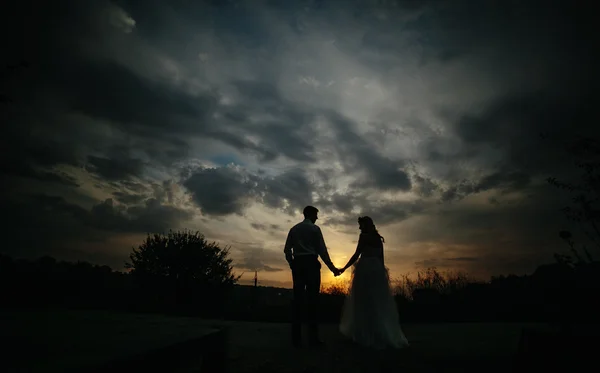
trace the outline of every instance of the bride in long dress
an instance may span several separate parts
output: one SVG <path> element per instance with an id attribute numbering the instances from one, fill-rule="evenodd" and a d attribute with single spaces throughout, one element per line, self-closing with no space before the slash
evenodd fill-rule
<path id="1" fill-rule="evenodd" d="M 361 231 L 356 251 L 341 272 L 354 265 L 349 293 L 344 303 L 340 325 L 341 333 L 355 342 L 365 346 L 379 349 L 389 347 L 400 348 L 407 347 L 409 344 L 400 326 L 398 310 L 391 291 L 388 271 L 384 264 L 383 247 L 384 238 L 379 235 L 371 217 L 365 216 L 358 219 L 359 227 Z"/>

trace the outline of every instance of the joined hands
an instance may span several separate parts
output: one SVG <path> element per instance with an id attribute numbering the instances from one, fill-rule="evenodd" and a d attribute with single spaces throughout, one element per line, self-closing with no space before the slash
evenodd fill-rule
<path id="1" fill-rule="evenodd" d="M 339 268 L 335 268 L 335 269 L 336 270 L 332 271 L 334 275 L 334 277 L 337 277 L 341 275 L 345 270 L 344 268 L 340 269 Z"/>

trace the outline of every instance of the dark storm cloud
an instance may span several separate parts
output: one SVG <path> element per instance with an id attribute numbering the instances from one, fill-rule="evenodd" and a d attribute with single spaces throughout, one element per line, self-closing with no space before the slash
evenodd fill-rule
<path id="1" fill-rule="evenodd" d="M 424 208 L 423 204 L 419 201 L 415 202 L 393 202 L 374 208 L 371 213 L 367 210 L 363 210 L 362 214 L 371 216 L 379 225 L 385 225 L 394 222 L 398 222 L 407 219 L 407 218 L 423 212 Z"/>
<path id="2" fill-rule="evenodd" d="M 237 169 L 230 167 L 224 167 L 220 168 L 201 168 L 193 171 L 191 175 L 184 180 L 183 184 L 190 192 L 194 201 L 200 208 L 203 214 L 207 215 L 222 216 L 236 213 L 240 215 L 248 204 L 248 199 L 253 195 L 256 183 L 252 178 L 248 179 Z"/>
<path id="3" fill-rule="evenodd" d="M 0 173 L 7 175 L 20 177 L 61 184 L 66 186 L 75 187 L 79 186 L 76 179 L 66 173 L 59 171 L 53 171 L 39 170 L 34 168 L 34 165 L 28 164 L 21 159 L 4 159 L 2 164 L 0 164 Z"/>
<path id="4" fill-rule="evenodd" d="M 265 224 L 259 223 L 253 222 L 255 223 L 251 223 L 251 227 L 256 230 L 268 232 L 272 234 L 276 234 L 282 231 L 283 231 L 283 229 L 281 225 L 275 224 Z"/>
<path id="5" fill-rule="evenodd" d="M 63 2 L 59 5 L 39 4 L 38 11 L 33 14 L 17 5 L 14 16 L 16 20 L 27 15 L 27 24 L 35 24 L 38 29 L 27 28 L 18 43 L 7 45 L 12 57 L 27 59 L 30 67 L 18 76 L 12 77 L 8 90 L 15 98 L 15 102 L 2 111 L 5 120 L 14 130 L 9 138 L 4 138 L 8 144 L 8 152 L 3 152 L 2 163 L 6 163 L 7 153 L 29 166 L 50 168 L 59 165 L 81 166 L 85 161 L 88 152 L 93 149 L 95 153 L 101 152 L 106 139 L 94 132 L 96 124 L 86 123 L 83 117 L 74 122 L 66 116 L 78 112 L 90 117 L 114 120 L 116 125 L 133 125 L 127 121 L 161 119 L 160 114 L 165 110 L 185 110 L 174 106 L 168 95 L 161 96 L 159 92 L 168 92 L 167 87 L 148 86 L 128 70 L 113 63 L 90 58 L 83 50 L 81 44 L 94 45 L 102 51 L 110 37 L 115 35 L 107 25 L 98 20 L 106 14 L 106 7 L 111 3 L 102 1 L 92 1 L 85 4 L 78 2 Z M 118 177 L 120 172 L 108 170 L 109 161 L 93 155 L 91 161 L 96 164 L 97 171 L 110 178 Z M 137 107 L 130 107 L 128 103 L 139 103 Z M 190 101 L 179 100 L 183 106 Z"/>
<path id="6" fill-rule="evenodd" d="M 20 45 L 11 45 L 14 53 L 30 60 L 31 68 L 16 79 L 12 79 L 9 89 L 18 101 L 37 108 L 26 112 L 18 105 L 5 112 L 7 123 L 13 123 L 20 137 L 7 140 L 9 153 L 27 161 L 25 166 L 34 167 L 39 160 L 40 166 L 49 167 L 58 164 L 80 165 L 86 157 L 85 153 L 93 149 L 95 154 L 103 151 L 103 139 L 90 134 L 90 128 L 81 123 L 71 123 L 64 118 L 68 114 L 79 113 L 82 117 L 106 121 L 115 129 L 124 133 L 122 140 L 124 147 L 134 145 L 157 162 L 167 165 L 187 155 L 189 135 L 215 139 L 239 149 L 259 152 L 264 158 L 273 159 L 277 154 L 273 150 L 257 147 L 227 126 L 227 122 L 215 124 L 212 115 L 216 112 L 219 93 L 210 89 L 192 94 L 165 81 L 144 76 L 147 66 L 141 65 L 139 70 L 112 60 L 109 54 L 111 42 L 122 48 L 126 45 L 128 35 L 118 31 L 109 21 L 115 22 L 111 2 L 95 1 L 85 5 L 78 2 L 61 3 L 61 7 L 49 8 L 47 14 L 54 14 L 57 27 L 48 23 L 46 18 L 33 18 L 28 21 L 49 27 L 40 39 L 29 33 L 25 33 L 23 42 L 32 48 L 24 52 Z M 96 155 L 87 156 L 97 173 L 112 180 L 139 171 L 139 164 L 128 170 L 112 170 L 112 166 L 127 167 L 108 156 Z M 271 124 L 263 130 L 271 136 L 278 134 L 289 137 L 288 133 Z M 303 143 L 290 138 L 287 148 L 293 151 Z M 97 45 L 93 54 L 81 45 Z M 38 153 L 50 149 L 49 157 Z M 39 131 L 41 121 L 45 125 L 44 130 Z M 3 156 L 2 164 L 10 163 Z M 272 144 L 281 144 L 273 139 Z"/>
<path id="7" fill-rule="evenodd" d="M 506 150 L 513 161 L 520 161 L 525 164 L 532 159 L 538 161 L 548 154 L 537 154 L 542 141 L 539 135 L 543 132 L 560 132 L 571 135 L 574 129 L 573 125 L 577 124 L 575 131 L 582 131 L 590 123 L 586 123 L 594 118 L 591 105 L 591 90 L 581 87 L 578 92 L 564 91 L 550 96 L 541 92 L 537 92 L 524 96 L 518 95 L 503 97 L 484 108 L 480 114 L 474 114 L 467 113 L 455 123 L 456 132 L 467 145 L 488 145 Z M 592 131 L 594 126 L 589 126 Z"/>
<path id="8" fill-rule="evenodd" d="M 475 182 L 471 181 L 464 181 L 458 184 L 450 186 L 441 193 L 441 201 L 446 202 L 453 201 L 462 199 L 471 194 L 483 192 L 495 189 L 504 194 L 516 191 L 526 190 L 530 183 L 531 179 L 531 175 L 522 171 L 504 171 L 502 170 L 488 175 Z"/>
<path id="9" fill-rule="evenodd" d="M 280 209 L 288 213 L 293 214 L 312 202 L 312 192 L 314 188 L 302 170 L 290 170 L 273 177 L 262 177 L 245 172 L 235 167 L 220 167 L 218 168 L 201 168 L 193 170 L 184 178 L 183 185 L 190 191 L 194 201 L 200 208 L 205 215 L 222 216 L 233 214 L 241 214 L 252 201 L 259 201 L 270 207 Z"/>
<path id="10" fill-rule="evenodd" d="M 545 175 L 563 176 L 570 171 L 563 156 L 539 139 L 539 132 L 554 132 L 560 137 L 573 132 L 597 133 L 595 102 L 597 56 L 593 57 L 595 22 L 587 22 L 596 13 L 584 10 L 578 16 L 573 9 L 586 5 L 533 2 L 406 2 L 350 1 L 342 8 L 335 2 L 151 2 L 94 0 L 12 5 L 17 11 L 1 15 L 6 35 L 19 35 L 7 39 L 4 51 L 16 60 L 27 59 L 31 67 L 4 79 L 2 121 L 9 128 L 1 138 L 0 173 L 19 181 L 2 187 L 5 218 L 32 248 L 39 246 L 26 227 L 29 223 L 56 248 L 69 239 L 80 242 L 105 239 L 109 235 L 163 230 L 191 219 L 189 212 L 175 207 L 175 185 L 152 181 L 178 169 L 192 158 L 209 159 L 212 146 L 226 148 L 251 167 L 264 167 L 265 173 L 225 167 L 195 169 L 180 181 L 205 216 L 240 214 L 254 201 L 295 215 L 305 204 L 314 203 L 332 225 L 356 228 L 357 213 L 371 215 L 378 226 L 421 219 L 424 223 L 405 233 L 409 242 L 446 242 L 466 246 L 478 245 L 489 256 L 459 253 L 445 255 L 439 266 L 455 264 L 493 267 L 493 261 L 552 242 L 536 238 L 559 225 L 544 216 L 553 214 L 559 203 L 536 188 Z M 84 208 L 70 198 L 22 195 L 23 187 L 41 181 L 72 192 L 77 185 L 90 195 L 100 192 L 114 197 Z M 276 271 L 283 257 L 252 256 L 261 245 L 249 247 L 242 265 L 249 269 Z M 436 201 L 455 202 L 481 192 L 489 193 L 486 211 L 461 203 L 435 205 Z M 370 114 L 378 123 L 365 126 L 351 114 L 362 101 L 375 105 Z M 415 153 L 401 148 L 396 158 L 382 155 L 383 145 L 404 146 L 412 136 L 420 140 Z M 382 191 L 412 193 L 417 202 L 381 201 Z M 360 86 L 367 80 L 384 87 L 383 97 L 375 98 Z M 347 99 L 344 84 L 356 76 L 359 81 Z M 252 225 L 254 229 L 267 232 L 278 229 L 263 221 Z M 509 198 L 511 193 L 531 196 L 518 204 Z M 86 173 L 80 180 L 73 175 L 86 172 L 93 175 L 93 192 Z M 320 131 L 330 125 L 331 140 Z M 488 101 L 470 102 L 479 94 Z"/>
<path id="11" fill-rule="evenodd" d="M 463 143 L 460 150 L 454 154 L 449 154 L 433 147 L 428 150 L 436 159 L 452 159 L 458 163 L 486 155 L 485 149 L 492 149 L 503 156 L 487 166 L 499 169 L 494 175 L 479 181 L 474 190 L 486 190 L 485 183 L 513 182 L 516 189 L 527 188 L 527 177 L 550 172 L 560 172 L 565 160 L 556 147 L 543 141 L 539 136 L 542 132 L 565 138 L 577 134 L 598 135 L 597 125 L 598 116 L 594 106 L 598 76 L 596 67 L 598 59 L 587 52 L 598 42 L 597 34 L 591 31 L 590 15 L 583 8 L 567 2 L 554 2 L 551 7 L 535 2 L 513 3 L 509 6 L 479 3 L 457 2 L 448 7 L 449 14 L 439 20 L 440 24 L 430 31 L 438 35 L 444 31 L 446 38 L 469 46 L 470 52 L 486 56 L 486 68 L 497 68 L 495 75 L 499 78 L 511 71 L 519 76 L 520 84 L 480 107 L 443 108 L 455 114 L 446 117 Z M 452 22 L 458 23 L 478 18 L 479 22 L 468 22 L 469 27 L 444 27 Z M 496 45 L 493 51 L 486 46 Z"/>
<path id="12" fill-rule="evenodd" d="M 403 160 L 395 161 L 381 156 L 377 151 L 375 146 L 369 143 L 362 137 L 353 131 L 354 123 L 348 119 L 336 113 L 331 113 L 328 117 L 333 124 L 336 134 L 336 146 L 346 172 L 352 173 L 357 170 L 363 173 L 354 184 L 354 188 L 361 188 L 370 187 L 385 190 L 396 190 L 407 191 L 411 189 L 411 182 L 406 172 L 402 169 L 405 165 Z"/>
<path id="13" fill-rule="evenodd" d="M 132 176 L 141 176 L 143 169 L 143 162 L 138 159 L 131 158 L 111 159 L 102 157 L 90 156 L 86 157 L 88 162 L 85 168 L 90 172 L 95 173 L 106 180 L 109 181 L 121 180 L 126 179 Z"/>
<path id="14" fill-rule="evenodd" d="M 151 200 L 166 205 L 172 205 L 175 200 L 175 192 L 178 188 L 176 183 L 172 180 L 165 180 L 161 183 L 156 183 L 144 184 L 139 182 L 135 182 L 127 180 L 119 180 L 121 181 L 111 183 L 110 187 L 117 190 L 112 192 L 113 198 L 125 206 L 137 206 L 142 205 L 144 201 Z"/>
<path id="15" fill-rule="evenodd" d="M 129 193 L 122 191 L 117 191 L 113 193 L 113 195 L 117 201 L 126 205 L 137 204 L 141 203 L 146 197 L 145 195 L 141 194 Z"/>
<path id="16" fill-rule="evenodd" d="M 327 224 L 342 226 L 353 227 L 357 226 L 357 217 L 366 215 L 371 217 L 374 221 L 376 225 L 382 227 L 389 224 L 401 222 L 411 217 L 424 213 L 426 210 L 426 206 L 422 201 L 408 202 L 397 202 L 393 201 L 387 202 L 374 202 L 368 200 L 368 195 L 340 195 L 335 198 L 347 201 L 353 201 L 352 207 L 360 210 L 356 213 L 351 213 L 350 210 L 342 211 L 341 215 L 331 218 L 327 216 Z M 334 207 L 336 202 L 321 201 L 318 207 L 324 207 L 325 212 L 329 212 L 333 204 L 334 210 L 341 211 Z"/>
<path id="17" fill-rule="evenodd" d="M 232 82 L 243 102 L 232 107 L 219 108 L 217 101 L 219 94 L 213 91 L 206 91 L 193 96 L 160 81 L 147 79 L 127 67 L 112 61 L 87 55 L 73 46 L 82 41 L 98 41 L 104 48 L 112 37 L 122 37 L 97 17 L 104 12 L 96 12 L 106 3 L 96 2 L 86 8 L 77 4 L 78 19 L 70 18 L 72 13 L 55 10 L 62 25 L 44 38 L 45 43 L 36 57 L 43 71 L 36 71 L 36 78 L 40 77 L 51 90 L 54 98 L 63 102 L 68 109 L 92 118 L 107 120 L 124 133 L 138 137 L 137 145 L 155 160 L 174 159 L 186 155 L 187 144 L 177 136 L 208 136 L 240 149 L 258 152 L 264 160 L 273 160 L 280 154 L 299 162 L 314 161 L 314 146 L 311 141 L 316 135 L 311 123 L 315 117 L 315 113 L 283 98 L 271 81 L 236 81 Z M 346 157 L 354 157 L 368 176 L 355 186 L 407 190 L 410 186 L 410 181 L 399 163 L 381 157 L 348 130 L 339 129 L 351 144 L 345 148 Z M 134 159 L 115 159 L 111 156 L 87 155 L 88 170 L 110 181 L 139 175 L 142 170 L 141 162 Z M 267 203 L 274 206 L 281 203 L 278 196 L 271 200 L 269 196 L 282 194 L 280 181 L 274 180 L 266 184 L 266 188 L 276 190 L 266 198 Z M 62 149 L 91 147 L 92 144 L 78 141 L 77 132 L 69 135 Z M 253 113 L 266 113 L 271 117 L 251 126 L 245 120 Z M 157 150 L 165 147 L 156 145 L 157 138 L 176 147 L 168 154 L 157 154 Z M 222 111 L 227 120 L 217 124 L 212 122 L 211 114 Z M 81 157 L 79 153 L 73 160 L 57 159 L 57 164 L 81 164 Z M 250 143 L 241 133 L 258 136 L 259 144 Z M 294 203 L 300 200 L 286 192 L 284 198 Z M 299 185 L 301 179 L 283 178 Z M 61 113 L 53 112 L 56 121 L 60 121 Z M 301 195 L 302 201 L 308 199 Z"/>
<path id="18" fill-rule="evenodd" d="M 147 66 L 128 66 L 114 60 L 110 54 L 111 43 L 116 42 L 117 48 L 125 46 L 128 35 L 117 32 L 102 17 L 106 16 L 108 2 L 98 1 L 84 5 L 78 2 L 62 3 L 60 7 L 48 8 L 46 14 L 53 14 L 58 27 L 52 27 L 44 17 L 30 21 L 49 28 L 40 41 L 31 34 L 25 35 L 35 53 L 23 53 L 33 66 L 29 75 L 14 81 L 13 92 L 18 99 L 26 100 L 35 110 L 28 109 L 25 116 L 20 106 L 6 115 L 19 131 L 20 137 L 5 138 L 11 158 L 2 156 L 2 170 L 6 173 L 76 186 L 76 181 L 66 173 L 49 169 L 56 166 L 68 165 L 83 169 L 97 176 L 96 187 L 110 191 L 116 200 L 106 200 L 87 210 L 63 199 L 48 199 L 32 202 L 32 208 L 38 205 L 64 215 L 73 225 L 82 224 L 90 229 L 113 233 L 125 233 L 143 231 L 162 231 L 179 221 L 190 219 L 189 214 L 166 204 L 173 197 L 149 198 L 147 187 L 130 179 L 142 178 L 146 169 L 158 164 L 169 165 L 174 161 L 183 159 L 189 152 L 188 139 L 193 137 L 212 138 L 240 150 L 256 153 L 264 160 L 273 160 L 281 154 L 299 162 L 311 161 L 313 149 L 310 138 L 315 136 L 311 124 L 314 114 L 285 100 L 270 82 L 233 81 L 241 100 L 235 107 L 219 108 L 219 92 L 209 89 L 193 95 L 162 80 L 149 78 Z M 312 186 L 300 172 L 290 172 L 279 176 L 261 179 L 261 186 L 249 183 L 225 169 L 198 171 L 184 182 L 203 213 L 209 215 L 224 215 L 241 212 L 248 198 L 259 192 L 267 205 L 291 209 L 301 208 L 311 196 Z M 101 122 L 118 137 L 104 138 L 104 131 L 96 132 L 89 119 Z M 266 114 L 272 118 L 248 127 L 248 117 L 256 113 Z M 146 154 L 148 161 L 130 155 L 127 149 Z M 214 113 L 224 113 L 225 119 L 215 123 Z M 258 144 L 247 140 L 248 134 L 259 138 Z M 80 115 L 74 120 L 64 120 L 72 112 Z M 95 46 L 92 54 L 80 45 Z M 38 214 L 41 227 L 43 218 L 51 216 Z M 140 22 L 143 27 L 147 19 L 141 18 Z M 22 52 L 18 44 L 13 48 Z"/>
<path id="19" fill-rule="evenodd" d="M 251 227 L 257 230 L 267 231 L 266 230 L 268 229 L 266 225 L 265 224 L 257 223 L 251 223 Z"/>
<path id="20" fill-rule="evenodd" d="M 201 133 L 206 132 L 207 117 L 214 112 L 217 98 L 209 92 L 193 96 L 164 83 L 156 82 L 145 79 L 123 66 L 112 63 L 83 59 L 73 66 L 66 65 L 57 66 L 54 71 L 62 89 L 73 110 L 82 112 L 92 117 L 110 120 L 119 125 L 126 131 L 150 136 L 163 133 L 180 134 Z M 86 89 L 91 86 L 95 89 Z"/>
<path id="21" fill-rule="evenodd" d="M 492 12 L 494 6 L 481 4 L 471 7 L 461 16 L 458 11 L 460 3 L 453 4 L 450 16 L 440 19 L 442 27 L 448 22 L 459 21 L 469 14 L 480 15 L 482 22 L 471 23 L 471 28 L 448 28 L 444 37 L 468 45 L 471 54 L 479 53 L 487 57 L 485 68 L 497 68 L 496 76 L 508 76 L 509 71 L 520 76 L 521 84 L 477 107 L 444 107 L 442 117 L 453 125 L 449 127 L 461 142 L 450 151 L 441 138 L 433 138 L 423 145 L 423 152 L 431 163 L 447 168 L 445 186 L 439 189 L 441 201 L 458 200 L 475 193 L 494 190 L 504 193 L 519 191 L 529 194 L 534 180 L 561 175 L 570 178 L 574 176 L 570 160 L 562 150 L 561 142 L 580 134 L 598 136 L 598 115 L 594 105 L 596 93 L 594 88 L 599 81 L 596 66 L 597 59 L 586 51 L 599 40 L 590 31 L 589 15 L 566 2 L 536 8 L 535 2 L 510 5 L 499 12 Z M 482 169 L 481 176 L 468 175 L 460 170 L 462 164 L 478 164 Z M 498 47 L 494 51 L 486 47 L 491 41 Z M 493 26 L 510 23 L 510 28 Z M 542 133 L 550 135 L 550 139 L 541 138 Z M 445 28 L 441 27 L 432 31 L 436 33 Z"/>
<path id="22" fill-rule="evenodd" d="M 47 105 L 49 95 L 57 103 L 56 108 L 32 115 L 22 127 L 29 138 L 14 143 L 14 149 L 22 148 L 28 140 L 48 140 L 30 135 L 40 120 L 56 122 L 52 137 L 60 129 L 66 135 L 61 137 L 63 151 L 81 150 L 66 163 L 65 159 L 55 160 L 59 164 L 81 164 L 86 157 L 85 152 L 92 148 L 98 153 L 104 151 L 98 139 L 86 134 L 81 123 L 63 124 L 66 113 L 78 113 L 85 117 L 105 121 L 125 135 L 129 142 L 125 146 L 134 144 L 154 161 L 167 165 L 186 156 L 189 150 L 188 138 L 199 137 L 217 140 L 239 150 L 257 154 L 265 161 L 273 160 L 281 155 L 300 162 L 312 161 L 314 130 L 310 125 L 315 115 L 310 111 L 284 99 L 271 81 L 234 81 L 230 83 L 236 89 L 242 101 L 231 107 L 221 107 L 218 103 L 221 95 L 217 89 L 208 88 L 193 94 L 162 79 L 152 79 L 147 76 L 148 66 L 142 60 L 138 69 L 114 60 L 110 54 L 125 51 L 134 40 L 114 27 L 115 16 L 109 2 L 95 1 L 86 6 L 76 2 L 64 3 L 62 7 L 48 9 L 60 27 L 50 28 L 40 41 L 27 33 L 26 37 L 37 50 L 35 54 L 28 53 L 34 67 L 28 78 L 16 83 L 17 96 L 27 96 L 39 105 Z M 125 167 L 110 156 L 87 155 L 97 175 L 111 179 L 128 176 L 140 169 L 112 170 L 112 166 Z M 270 117 L 251 126 L 248 120 L 251 114 L 266 114 Z M 161 5 L 140 11 L 155 20 L 160 15 L 154 13 Z M 148 21 L 143 17 L 135 27 L 144 30 Z M 91 53 L 80 45 L 97 45 L 97 49 Z M 258 137 L 258 144 L 248 141 L 248 135 Z M 33 90 L 33 84 L 46 86 L 44 90 Z M 225 119 L 218 120 L 213 116 L 217 113 L 222 114 Z M 42 25 L 50 26 L 45 19 L 36 20 Z M 226 17 L 218 22 L 232 22 Z M 179 35 L 175 28 L 168 31 Z M 221 12 L 218 7 L 212 11 Z"/>
<path id="23" fill-rule="evenodd" d="M 41 194 L 35 195 L 22 195 L 17 199 L 0 201 L 0 209 L 6 230 L 10 232 L 3 250 L 8 254 L 20 257 L 33 257 L 43 255 L 55 255 L 63 257 L 78 246 L 84 248 L 91 243 L 106 242 L 115 234 L 133 233 L 162 232 L 177 228 L 192 217 L 192 213 L 170 206 L 164 205 L 152 198 L 144 200 L 141 205 L 129 206 L 120 205 L 109 199 L 96 203 L 92 208 L 88 209 L 67 201 L 64 197 Z M 115 257 L 120 257 L 119 251 L 127 247 L 115 247 L 102 254 L 104 259 L 111 259 L 111 264 L 117 262 Z"/>
<path id="24" fill-rule="evenodd" d="M 560 139 L 566 139 L 578 133 L 598 135 L 598 116 L 594 106 L 595 87 L 599 81 L 596 67 L 598 58 L 587 53 L 598 41 L 589 12 L 567 2 L 553 2 L 552 7 L 536 1 L 505 4 L 477 3 L 459 1 L 448 3 L 430 3 L 421 5 L 421 15 L 404 24 L 406 32 L 415 31 L 426 43 L 419 43 L 424 49 L 441 53 L 424 53 L 423 65 L 444 61 L 443 55 L 449 53 L 455 58 L 479 58 L 479 68 L 499 80 L 504 77 L 506 82 L 519 82 L 482 105 L 458 105 L 444 108 L 450 115 L 442 115 L 445 121 L 451 123 L 450 130 L 459 137 L 460 142 L 450 147 L 447 140 L 437 136 L 429 136 L 422 144 L 423 160 L 443 171 L 441 180 L 431 180 L 423 197 L 439 192 L 442 201 L 461 199 L 473 193 L 495 190 L 502 192 L 521 191 L 528 194 L 533 180 L 552 175 L 569 173 L 572 168 L 558 144 L 540 139 L 540 133 L 549 133 Z M 375 29 L 369 36 L 373 48 L 378 48 L 386 34 Z M 469 174 L 462 169 L 465 164 L 477 164 L 481 169 L 480 176 Z M 423 180 L 413 176 L 413 183 L 422 184 Z"/>
<path id="25" fill-rule="evenodd" d="M 460 0 L 449 2 L 420 2 L 415 6 L 409 6 L 409 2 L 399 1 L 390 13 L 401 17 L 403 12 L 406 20 L 402 25 L 404 32 L 414 35 L 414 40 L 422 50 L 422 64 L 438 61 L 446 62 L 450 59 L 473 56 L 493 56 L 494 61 L 485 68 L 496 69 L 499 76 L 511 71 L 525 70 L 529 69 L 528 63 L 533 62 L 538 73 L 548 68 L 564 67 L 580 59 L 582 52 L 587 53 L 588 43 L 597 40 L 593 31 L 593 19 L 590 13 L 591 5 L 582 5 L 564 1 L 554 1 L 550 3 L 541 0 L 498 2 L 474 2 L 467 0 Z M 583 65 L 592 66 L 591 61 L 579 60 Z M 375 30 L 385 28 L 386 24 L 374 25 Z M 377 46 L 378 38 L 373 38 L 369 44 Z M 521 65 L 516 64 L 517 59 L 522 61 Z M 382 37 L 390 34 L 381 32 Z M 386 45 L 388 49 L 394 47 Z"/>
<path id="26" fill-rule="evenodd" d="M 93 118 L 111 121 L 115 127 L 127 134 L 138 137 L 137 146 L 155 160 L 167 162 L 180 159 L 187 154 L 189 146 L 185 138 L 200 136 L 217 140 L 241 150 L 257 152 L 266 158 L 273 158 L 276 153 L 269 149 L 265 149 L 250 142 L 229 126 L 227 122 L 216 123 L 212 117 L 218 110 L 219 93 L 211 91 L 203 92 L 193 95 L 164 82 L 153 81 L 143 77 L 125 67 L 112 62 L 98 61 L 80 57 L 74 67 L 62 66 L 54 70 L 57 89 L 64 92 L 64 100 L 69 103 L 72 110 Z M 273 126 L 267 127 L 264 133 L 276 133 L 281 130 Z M 161 151 L 166 144 L 168 151 Z M 86 89 L 91 85 L 95 89 Z M 294 143 L 303 144 L 299 140 Z"/>
<path id="27" fill-rule="evenodd" d="M 157 200 L 152 198 L 145 200 L 142 205 L 125 206 L 117 204 L 111 199 L 107 199 L 95 205 L 89 210 L 68 202 L 61 197 L 43 195 L 39 195 L 34 198 L 35 205 L 40 209 L 70 216 L 87 227 L 111 232 L 132 233 L 163 232 L 182 222 L 191 218 L 191 213 L 171 206 L 163 205 Z"/>
<path id="28" fill-rule="evenodd" d="M 0 137 L 0 145 L 3 150 L 0 156 L 0 174 L 15 176 L 59 183 L 68 186 L 78 186 L 77 181 L 67 174 L 54 168 L 59 164 L 77 166 L 79 165 L 77 148 L 66 144 L 62 141 L 49 138 L 42 139 L 29 132 L 29 127 L 26 122 L 14 119 L 18 111 L 13 107 L 7 107 L 0 111 L 0 115 L 11 130 L 8 134 Z"/>
<path id="29" fill-rule="evenodd" d="M 224 110 L 225 116 L 236 122 L 243 122 L 250 133 L 259 136 L 267 153 L 262 154 L 265 160 L 272 159 L 274 155 L 282 154 L 293 160 L 301 162 L 309 162 L 314 161 L 314 146 L 313 142 L 317 134 L 312 126 L 312 122 L 315 118 L 315 113 L 309 109 L 283 98 L 273 83 L 269 82 L 243 81 L 235 81 L 233 84 L 244 103 Z M 248 123 L 251 114 L 266 114 L 269 119 L 263 119 L 258 123 Z"/>
<path id="30" fill-rule="evenodd" d="M 565 175 L 572 176 L 573 166 L 565 155 L 562 140 L 567 141 L 579 135 L 590 136 L 598 136 L 600 132 L 595 124 L 599 118 L 592 105 L 593 91 L 583 88 L 575 97 L 570 97 L 570 92 L 565 92 L 563 97 L 549 97 L 542 95 L 506 97 L 492 103 L 477 115 L 467 114 L 455 122 L 455 131 L 463 142 L 463 147 L 459 153 L 444 156 L 454 158 L 458 163 L 472 160 L 485 161 L 483 148 L 495 149 L 496 159 L 487 166 L 497 169 L 478 179 L 463 180 L 444 189 L 441 195 L 443 201 L 461 199 L 471 194 L 496 189 L 505 192 L 527 190 L 532 180 L 539 175 L 544 177 Z M 542 133 L 551 134 L 549 138 L 543 138 Z"/>
<path id="31" fill-rule="evenodd" d="M 260 184 L 261 188 L 262 201 L 269 207 L 280 208 L 286 207 L 286 211 L 291 214 L 301 209 L 305 206 L 312 203 L 313 199 L 312 194 L 314 187 L 304 171 L 297 169 L 293 169 L 271 178 L 264 178 Z M 284 203 L 287 202 L 287 207 Z"/>
<path id="32" fill-rule="evenodd" d="M 413 179 L 414 190 L 420 197 L 427 198 L 431 197 L 435 192 L 439 190 L 440 186 L 429 178 L 415 173 L 412 177 Z"/>
<path id="33" fill-rule="evenodd" d="M 352 210 L 355 205 L 355 198 L 351 198 L 353 197 L 336 193 L 332 196 L 331 201 L 333 209 L 341 212 L 347 214 Z"/>

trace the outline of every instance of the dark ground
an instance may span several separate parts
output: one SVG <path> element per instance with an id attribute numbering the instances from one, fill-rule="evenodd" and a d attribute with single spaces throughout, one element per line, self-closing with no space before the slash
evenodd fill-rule
<path id="1" fill-rule="evenodd" d="M 4 363 L 15 368 L 8 371 L 31 372 L 58 372 L 95 365 L 132 354 L 141 353 L 201 336 L 223 325 L 229 325 L 229 346 L 227 364 L 229 371 L 238 373 L 251 372 L 399 372 L 510 372 L 522 327 L 543 325 L 496 323 L 407 324 L 402 327 L 412 345 L 408 350 L 372 352 L 359 348 L 344 340 L 334 324 L 322 326 L 322 338 L 327 344 L 324 348 L 296 350 L 290 347 L 289 324 L 282 324 L 205 320 L 192 318 L 129 314 L 99 311 L 14 311 L 0 311 L 2 329 L 0 333 L 4 345 L 9 345 Z"/>

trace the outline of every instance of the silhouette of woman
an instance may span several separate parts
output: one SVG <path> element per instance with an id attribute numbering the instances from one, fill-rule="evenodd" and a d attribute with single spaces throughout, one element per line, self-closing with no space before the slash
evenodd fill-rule
<path id="1" fill-rule="evenodd" d="M 342 270 L 343 271 L 354 265 L 349 293 L 344 304 L 340 326 L 340 332 L 355 342 L 368 347 L 377 348 L 393 347 L 398 348 L 407 347 L 409 344 L 400 326 L 398 310 L 391 291 L 388 271 L 384 264 L 383 245 L 384 239 L 378 232 L 372 219 L 368 216 L 358 217 L 359 227 L 361 231 L 356 251 Z"/>

